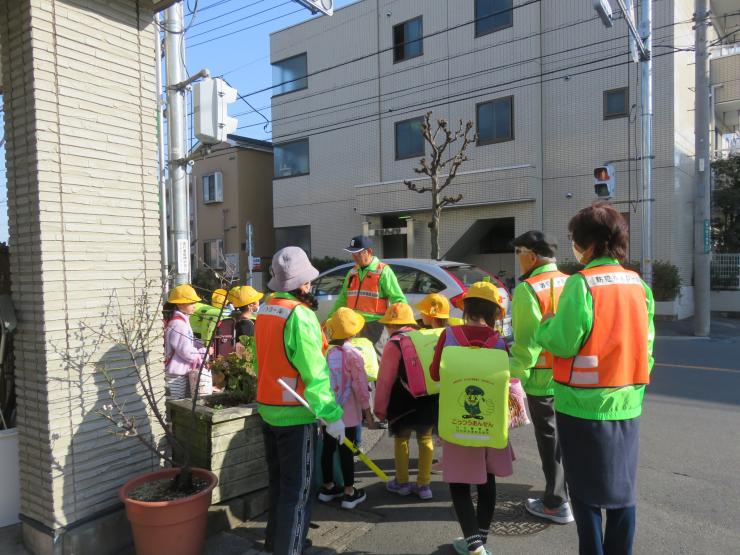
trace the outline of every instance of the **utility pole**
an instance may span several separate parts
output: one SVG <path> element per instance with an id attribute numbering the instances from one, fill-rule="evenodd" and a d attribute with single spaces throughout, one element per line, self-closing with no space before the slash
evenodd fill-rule
<path id="1" fill-rule="evenodd" d="M 695 0 L 694 26 L 695 32 L 695 164 L 696 183 L 694 201 L 694 294 L 695 302 L 694 335 L 704 337 L 710 335 L 711 300 L 710 295 L 710 261 L 711 257 L 710 224 L 710 170 L 709 130 L 710 108 L 710 83 L 707 41 L 707 25 L 708 19 L 707 0 Z"/>
<path id="2" fill-rule="evenodd" d="M 161 36 L 159 30 L 160 16 L 157 12 L 154 17 L 157 29 L 155 33 L 155 51 L 156 67 L 155 71 L 156 83 L 157 123 L 158 151 L 158 178 L 160 197 L 161 254 L 162 264 L 162 286 L 165 291 L 170 290 L 169 277 L 169 233 L 167 216 L 168 212 L 167 208 L 168 204 L 166 166 L 164 148 L 164 125 L 162 95 L 162 59 Z"/>
<path id="3" fill-rule="evenodd" d="M 247 268 L 247 284 L 251 286 L 253 285 L 253 268 L 254 264 L 253 251 L 253 227 L 251 222 L 247 222 L 246 227 L 246 234 Z"/>
<path id="4" fill-rule="evenodd" d="M 174 285 L 190 282 L 190 246 L 188 212 L 188 190 L 186 166 L 179 162 L 187 156 L 186 135 L 186 105 L 184 81 L 185 68 L 183 59 L 185 48 L 183 2 L 177 2 L 165 10 L 165 50 L 167 85 L 168 162 L 172 197 L 173 255 L 175 267 Z"/>
<path id="5" fill-rule="evenodd" d="M 643 253 L 642 268 L 643 278 L 648 285 L 652 287 L 653 275 L 652 223 L 653 202 L 652 169 L 654 156 L 653 147 L 653 78 L 652 35 L 653 21 L 651 0 L 644 0 L 640 2 L 639 15 L 639 35 L 644 46 L 640 62 L 641 76 L 641 93 L 642 151 L 641 155 L 642 191 L 642 203 Z"/>

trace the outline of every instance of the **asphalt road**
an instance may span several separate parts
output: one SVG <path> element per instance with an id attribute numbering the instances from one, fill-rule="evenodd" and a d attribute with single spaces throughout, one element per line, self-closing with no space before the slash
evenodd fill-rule
<path id="1" fill-rule="evenodd" d="M 660 324 L 655 348 L 656 364 L 646 398 L 641 426 L 641 452 L 639 474 L 638 525 L 635 552 L 641 554 L 740 554 L 740 320 L 719 320 L 714 323 L 714 338 L 698 339 L 681 335 L 690 329 L 690 323 Z M 378 525 L 350 545 L 349 553 L 394 555 L 399 554 L 454 554 L 449 541 L 461 534 L 453 514 L 446 485 L 436 475 L 432 486 L 435 498 L 429 501 L 393 496 L 368 472 L 358 466 L 362 485 L 367 488 L 369 499 L 361 508 L 380 517 Z M 536 447 L 530 426 L 514 431 L 512 441 L 517 455 L 514 476 L 498 481 L 497 530 L 500 535 L 489 536 L 488 548 L 494 553 L 529 554 L 578 553 L 575 525 L 547 526 L 523 513 L 521 502 L 525 497 L 537 494 L 543 485 Z M 370 453 L 387 470 L 392 469 L 393 446 L 391 438 L 384 437 Z"/>

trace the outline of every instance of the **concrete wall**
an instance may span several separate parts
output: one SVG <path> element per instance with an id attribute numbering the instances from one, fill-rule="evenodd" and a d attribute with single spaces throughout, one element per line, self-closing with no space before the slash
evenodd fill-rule
<path id="1" fill-rule="evenodd" d="M 336 11 L 332 18 L 318 18 L 271 35 L 272 62 L 307 51 L 309 74 L 340 63 L 345 65 L 308 77 L 308 89 L 273 97 L 274 142 L 309 136 L 311 174 L 274 181 L 275 225 L 310 225 L 314 255 L 335 255 L 349 236 L 360 232 L 363 217 L 378 227 L 381 214 L 407 214 L 423 220 L 431 199 L 406 190 L 402 180 L 413 177 L 418 160 L 395 160 L 394 123 L 431 111 L 453 122 L 475 120 L 477 103 L 511 95 L 514 99 L 514 141 L 470 147 L 469 157 L 448 193 L 464 195 L 461 204 L 443 214 L 442 251 L 454 244 L 480 216 L 515 215 L 517 233 L 535 227 L 555 234 L 562 246 L 561 259 L 572 260 L 567 238 L 567 220 L 594 199 L 592 168 L 612 160 L 617 170 L 616 208 L 630 215 L 632 260 L 641 258 L 642 211 L 639 161 L 618 161 L 640 156 L 640 112 L 638 66 L 631 62 L 623 21 L 606 30 L 595 16 L 591 5 L 580 0 L 560 0 L 556 3 L 515 1 L 513 27 L 475 38 L 473 26 L 474 2 L 364 0 Z M 674 261 L 686 283 L 691 281 L 693 141 L 693 69 L 690 52 L 679 55 L 659 55 L 655 57 L 654 178 L 654 259 Z M 688 0 L 666 0 L 655 4 L 655 45 L 685 44 L 691 41 L 691 24 L 673 24 L 690 19 L 694 4 Z M 393 63 L 392 27 L 418 15 L 423 15 L 423 56 Z M 629 86 L 630 117 L 603 119 L 603 91 Z M 429 233 L 423 222 L 416 226 L 416 256 L 428 256 Z M 351 60 L 380 50 L 380 54 L 355 63 Z"/>
<path id="2" fill-rule="evenodd" d="M 154 70 L 154 32 L 151 12 L 127 0 L 52 1 L 4 0 L 0 5 L 0 30 L 4 89 L 12 291 L 19 321 L 15 344 L 21 479 L 21 512 L 27 538 L 41 530 L 31 548 L 35 552 L 51 552 L 52 538 L 83 519 L 92 518 L 119 505 L 115 492 L 125 480 L 155 467 L 159 462 L 134 440 L 122 441 L 110 433 L 108 424 L 96 413 L 109 398 L 100 368 L 105 368 L 115 377 L 121 398 L 147 431 L 147 413 L 126 355 L 101 333 L 116 333 L 109 302 L 118 294 L 124 320 L 131 318 L 134 308 L 132 280 L 149 291 L 153 304 L 161 294 Z M 157 330 L 152 340 L 152 360 L 161 368 L 161 339 Z M 162 394 L 163 379 L 160 373 L 154 376 L 158 397 Z M 152 304 L 149 312 L 159 320 Z"/>

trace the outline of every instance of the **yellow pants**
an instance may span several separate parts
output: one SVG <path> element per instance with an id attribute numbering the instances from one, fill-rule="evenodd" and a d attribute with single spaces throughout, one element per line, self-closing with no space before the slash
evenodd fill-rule
<path id="1" fill-rule="evenodd" d="M 431 470 L 434 452 L 434 446 L 432 434 L 432 426 L 425 428 L 419 428 L 415 430 L 419 452 L 417 482 L 419 486 L 429 485 L 431 480 Z M 398 484 L 407 484 L 409 481 L 409 441 L 414 428 L 406 428 L 401 430 L 394 439 L 395 471 L 395 479 Z"/>

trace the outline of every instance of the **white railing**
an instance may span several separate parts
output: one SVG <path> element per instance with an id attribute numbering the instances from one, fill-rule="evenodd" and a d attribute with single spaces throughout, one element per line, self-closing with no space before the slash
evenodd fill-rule
<path id="1" fill-rule="evenodd" d="M 736 253 L 715 253 L 712 255 L 711 270 L 711 287 L 715 290 L 740 290 L 740 254 Z"/>

